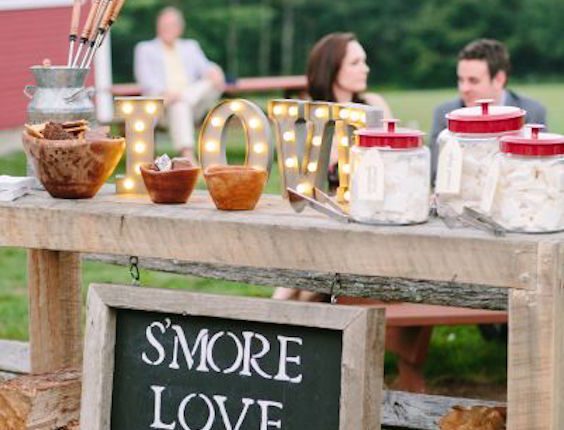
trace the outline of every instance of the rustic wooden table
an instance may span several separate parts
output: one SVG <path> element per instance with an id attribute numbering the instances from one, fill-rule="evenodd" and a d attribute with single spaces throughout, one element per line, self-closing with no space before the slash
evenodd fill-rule
<path id="1" fill-rule="evenodd" d="M 29 279 L 31 368 L 34 373 L 52 371 L 69 366 L 79 366 L 82 359 L 80 280 L 81 252 L 158 258 L 193 265 L 195 273 L 217 267 L 222 278 L 235 278 L 234 272 L 252 274 L 238 279 L 257 280 L 343 294 L 398 298 L 410 301 L 509 309 L 508 426 L 511 430 L 562 430 L 564 422 L 564 233 L 545 235 L 510 235 L 500 238 L 472 229 L 448 229 L 438 219 L 423 225 L 404 227 L 377 227 L 354 224 L 340 224 L 307 209 L 302 215 L 293 213 L 288 203 L 275 196 L 264 196 L 254 212 L 218 212 L 205 192 L 196 193 L 187 205 L 176 206 L 154 205 L 145 197 L 119 197 L 106 188 L 95 199 L 78 201 L 52 199 L 44 192 L 35 192 L 14 202 L 0 204 L 0 246 L 29 248 L 28 269 Z M 271 272 L 277 280 L 268 277 Z"/>

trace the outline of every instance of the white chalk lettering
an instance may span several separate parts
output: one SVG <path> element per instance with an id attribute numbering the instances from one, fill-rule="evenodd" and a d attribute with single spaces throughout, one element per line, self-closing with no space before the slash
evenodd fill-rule
<path id="1" fill-rule="evenodd" d="M 165 358 L 165 352 L 164 348 L 158 340 L 154 337 L 152 330 L 153 327 L 157 328 L 164 334 L 165 330 L 165 326 L 161 323 L 156 321 L 146 328 L 146 337 L 148 341 L 157 351 L 159 353 L 157 360 L 150 360 L 145 352 L 142 353 L 142 360 L 146 363 L 150 365 L 156 366 L 161 364 Z"/>
<path id="2" fill-rule="evenodd" d="M 203 372 L 208 372 L 209 370 L 206 365 L 206 355 L 209 333 L 208 329 L 202 329 L 198 334 L 191 351 L 189 347 L 183 330 L 179 325 L 173 325 L 172 328 L 175 332 L 173 355 L 173 359 L 169 366 L 172 369 L 179 369 L 180 367 L 178 363 L 178 344 L 180 344 L 189 370 L 194 366 L 194 357 L 199 347 L 200 349 L 200 363 L 196 370 Z"/>
<path id="3" fill-rule="evenodd" d="M 245 419 L 249 407 L 255 403 L 254 399 L 244 398 L 242 399 L 243 405 L 243 409 L 236 423 L 235 427 L 233 427 L 230 420 L 226 410 L 225 404 L 228 398 L 224 396 L 214 395 L 213 398 L 217 404 L 219 408 L 223 421 L 226 430 L 239 430 Z"/>
<path id="4" fill-rule="evenodd" d="M 155 429 L 174 430 L 176 426 L 176 422 L 174 421 L 170 424 L 166 424 L 162 422 L 161 415 L 161 394 L 166 388 L 162 386 L 151 386 L 151 388 L 155 394 L 154 409 L 154 418 L 153 423 L 149 426 Z"/>
<path id="5" fill-rule="evenodd" d="M 252 367 L 256 373 L 266 379 L 272 379 L 272 376 L 262 370 L 259 365 L 257 359 L 264 357 L 270 350 L 270 345 L 267 339 L 262 335 L 248 331 L 243 331 L 244 342 L 244 353 L 243 368 L 239 374 L 245 376 L 251 376 L 250 368 Z M 252 340 L 254 338 L 258 339 L 262 344 L 262 349 L 258 352 L 251 354 L 251 347 L 253 343 Z"/>
<path id="6" fill-rule="evenodd" d="M 294 383 L 302 383 L 302 374 L 292 377 L 288 376 L 286 363 L 294 363 L 299 366 L 301 365 L 301 356 L 288 356 L 288 343 L 291 342 L 295 343 L 301 346 L 302 344 L 302 339 L 297 337 L 289 337 L 278 335 L 277 338 L 279 342 L 280 347 L 279 366 L 279 370 L 277 374 L 274 378 L 276 380 L 289 382 Z"/>
<path id="7" fill-rule="evenodd" d="M 185 414 L 185 410 L 188 404 L 192 399 L 196 397 L 196 394 L 191 394 L 186 396 L 180 404 L 178 412 L 178 418 L 181 426 L 186 430 L 197 430 L 191 428 L 187 423 Z M 206 396 L 202 394 L 198 394 L 197 397 L 201 398 L 205 402 L 208 409 L 208 419 L 205 425 L 198 430 L 209 430 L 212 428 L 215 418 L 215 410 L 213 405 L 210 399 Z"/>
<path id="8" fill-rule="evenodd" d="M 257 376 L 278 381 L 297 384 L 301 383 L 303 379 L 301 371 L 301 351 L 303 344 L 303 338 L 277 335 L 278 348 L 272 348 L 270 340 L 262 334 L 251 331 L 234 332 L 228 331 L 211 331 L 207 328 L 187 332 L 181 325 L 173 324 L 167 317 L 163 322 L 155 321 L 145 328 L 145 336 L 150 346 L 140 353 L 143 362 L 152 366 L 157 366 L 166 362 L 170 369 L 229 374 L 236 373 L 242 376 Z M 273 363 L 268 367 L 266 363 Z"/>
<path id="9" fill-rule="evenodd" d="M 282 428 L 282 422 L 280 419 L 276 421 L 271 421 L 269 418 L 269 407 L 277 408 L 281 410 L 283 409 L 283 403 L 266 400 L 256 400 L 261 409 L 261 421 L 260 430 L 269 430 L 269 426 L 280 429 Z"/>
<path id="10" fill-rule="evenodd" d="M 208 344 L 207 353 L 207 361 L 209 365 L 215 372 L 228 374 L 236 371 L 240 366 L 243 359 L 243 348 L 242 344 L 236 336 L 232 332 L 227 332 L 227 336 L 231 337 L 234 341 L 237 348 L 237 355 L 232 365 L 226 369 L 222 371 L 216 363 L 213 354 L 214 349 L 216 341 L 221 337 L 225 335 L 225 332 L 222 331 L 215 334 L 210 340 Z"/>

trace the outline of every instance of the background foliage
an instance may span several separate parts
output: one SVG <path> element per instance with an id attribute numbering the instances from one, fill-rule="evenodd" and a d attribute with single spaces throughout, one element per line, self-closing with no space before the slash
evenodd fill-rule
<path id="1" fill-rule="evenodd" d="M 334 31 L 354 31 L 368 52 L 372 84 L 408 88 L 449 86 L 453 84 L 457 51 L 473 38 L 486 37 L 496 38 L 508 44 L 513 56 L 514 75 L 521 81 L 558 79 L 564 66 L 564 44 L 559 42 L 564 14 L 564 2 L 559 0 L 452 0 L 447 2 L 440 0 L 307 0 L 132 0 L 127 3 L 122 16 L 113 30 L 113 49 L 114 73 L 117 82 L 133 81 L 132 68 L 133 47 L 137 42 L 154 37 L 154 20 L 159 10 L 168 4 L 182 9 L 187 19 L 186 36 L 196 38 L 210 59 L 220 64 L 230 77 L 303 73 L 308 52 L 315 41 L 325 34 Z"/>

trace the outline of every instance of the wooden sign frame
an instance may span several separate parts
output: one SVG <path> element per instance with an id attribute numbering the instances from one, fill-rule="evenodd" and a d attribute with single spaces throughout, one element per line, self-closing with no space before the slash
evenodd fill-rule
<path id="1" fill-rule="evenodd" d="M 190 293 L 182 291 L 114 285 L 92 284 L 88 293 L 84 356 L 80 430 L 110 430 L 114 365 L 114 351 L 116 339 L 116 316 L 118 310 L 124 309 L 173 314 L 223 318 L 237 320 L 328 329 L 342 331 L 341 388 L 339 430 L 380 430 L 380 415 L 382 396 L 385 331 L 385 315 L 383 309 L 322 304 Z"/>

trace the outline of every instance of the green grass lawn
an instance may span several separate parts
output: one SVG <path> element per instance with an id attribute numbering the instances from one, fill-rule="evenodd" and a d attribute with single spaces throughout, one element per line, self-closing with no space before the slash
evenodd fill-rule
<path id="1" fill-rule="evenodd" d="M 506 376 L 506 349 L 504 344 L 483 341 L 476 327 L 463 326 L 459 327 L 439 327 L 434 332 L 425 371 L 426 377 L 433 383 L 452 380 L 479 383 L 504 384 Z M 28 338 L 27 314 L 26 259 L 24 250 L 0 248 L 0 338 L 24 340 Z M 446 99 L 457 96 L 453 90 L 430 90 L 426 91 L 386 91 L 382 93 L 389 103 L 395 116 L 401 119 L 403 124 L 429 132 L 431 124 L 433 107 Z M 152 272 L 142 270 L 141 277 L 143 285 L 227 294 L 266 296 L 271 295 L 271 288 Z M 561 101 L 561 96 L 564 92 L 564 84 L 543 84 L 539 85 L 520 85 L 515 87 L 520 93 L 535 98 L 547 106 L 549 113 L 549 124 L 551 131 L 564 133 L 564 105 Z M 99 263 L 85 262 L 83 270 L 83 291 L 90 283 L 99 282 L 128 284 L 130 280 L 128 269 Z M 19 152 L 0 158 L 0 174 L 25 175 L 25 157 Z M 240 163 L 244 158 L 244 148 L 241 142 L 240 130 L 227 133 L 230 142 L 229 159 L 230 163 Z M 266 191 L 270 193 L 279 193 L 279 175 L 275 164 Z M 158 134 L 158 152 L 171 152 L 171 145 L 166 135 Z M 394 357 L 388 356 L 386 362 L 387 373 L 394 373 Z M 264 107 L 267 99 L 263 97 L 255 100 Z M 123 171 L 123 162 L 117 171 Z M 201 180 L 198 187 L 205 188 Z"/>

